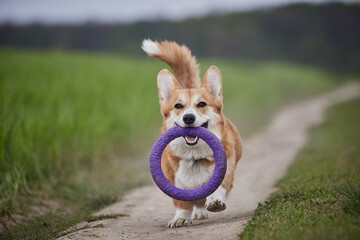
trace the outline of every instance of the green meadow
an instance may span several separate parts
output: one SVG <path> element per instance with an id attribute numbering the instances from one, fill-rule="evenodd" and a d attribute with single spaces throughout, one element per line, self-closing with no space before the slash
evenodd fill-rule
<path id="1" fill-rule="evenodd" d="M 56 236 L 74 222 L 86 219 L 92 212 L 119 199 L 125 190 L 151 182 L 147 163 L 150 149 L 158 135 L 162 120 L 158 103 L 156 80 L 157 73 L 167 66 L 157 60 L 146 57 L 134 57 L 93 53 L 0 49 L 0 192 L 0 205 L 1 221 L 6 237 L 24 237 L 24 232 L 33 231 L 33 236 L 40 238 L 48 238 Z M 330 89 L 338 84 L 333 76 L 316 68 L 277 62 L 249 62 L 237 60 L 200 59 L 201 71 L 203 75 L 210 65 L 216 65 L 222 70 L 224 95 L 224 112 L 237 126 L 243 137 L 250 136 L 253 132 L 261 129 L 275 110 L 289 103 Z M 17 227 L 9 224 L 15 220 Z"/>
<path id="2" fill-rule="evenodd" d="M 290 168 L 286 176 L 278 182 L 278 190 L 263 204 L 259 204 L 255 211 L 255 215 L 240 235 L 239 239 L 325 239 L 359 239 L 360 233 L 360 151 L 359 147 L 360 137 L 360 99 L 338 105 L 330 109 L 327 114 L 325 123 L 313 129 L 310 140 L 307 145 L 298 156 L 295 162 Z"/>

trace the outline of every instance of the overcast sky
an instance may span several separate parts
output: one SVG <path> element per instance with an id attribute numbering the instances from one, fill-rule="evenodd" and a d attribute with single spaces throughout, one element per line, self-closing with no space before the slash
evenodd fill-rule
<path id="1" fill-rule="evenodd" d="M 224 0 L 99 0 L 95 1 L 91 0 L 0 0 L 0 23 L 9 21 L 20 24 L 27 24 L 33 22 L 40 22 L 48 24 L 57 24 L 61 23 L 72 24 L 82 23 L 90 21 L 104 22 L 108 23 L 115 22 L 127 23 L 142 20 L 166 19 L 173 20 L 179 20 L 191 17 L 199 17 L 213 13 L 223 13 L 271 7 L 292 3 L 302 2 L 315 3 L 313 4 L 328 2 L 327 0 Z M 340 2 L 352 3 L 356 2 L 360 4 L 360 0 L 340 0 Z"/>

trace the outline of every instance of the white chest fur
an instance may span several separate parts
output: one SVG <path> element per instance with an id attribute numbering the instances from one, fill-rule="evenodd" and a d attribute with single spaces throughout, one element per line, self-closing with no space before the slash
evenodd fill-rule
<path id="1" fill-rule="evenodd" d="M 179 188 L 186 189 L 194 189 L 199 187 L 205 184 L 211 177 L 214 171 L 215 164 L 211 164 L 213 165 L 204 164 L 204 160 L 199 160 L 195 161 L 191 160 L 180 160 L 179 164 L 179 168 L 175 175 L 175 186 Z"/>

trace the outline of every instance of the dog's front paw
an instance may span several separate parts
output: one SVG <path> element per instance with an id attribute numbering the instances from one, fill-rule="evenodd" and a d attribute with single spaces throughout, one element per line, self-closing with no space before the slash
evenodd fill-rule
<path id="1" fill-rule="evenodd" d="M 205 205 L 207 210 L 211 212 L 220 212 L 225 210 L 226 209 L 226 205 L 225 202 L 222 201 L 218 199 L 217 199 L 210 201 L 206 201 L 206 204 Z"/>
<path id="2" fill-rule="evenodd" d="M 190 226 L 192 222 L 191 223 L 191 219 L 184 218 L 180 217 L 178 218 L 176 217 L 168 223 L 168 227 L 171 228 L 183 227 Z"/>
<path id="3" fill-rule="evenodd" d="M 205 208 L 194 208 L 192 215 L 192 219 L 197 220 L 203 219 L 207 219 L 208 217 L 208 213 L 207 213 Z"/>

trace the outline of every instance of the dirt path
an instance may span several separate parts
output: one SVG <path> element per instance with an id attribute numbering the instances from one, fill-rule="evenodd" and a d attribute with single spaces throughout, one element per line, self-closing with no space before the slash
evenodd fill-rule
<path id="1" fill-rule="evenodd" d="M 237 235 L 242 231 L 247 221 L 251 219 L 254 210 L 259 202 L 263 201 L 275 190 L 274 185 L 278 179 L 283 176 L 299 151 L 305 145 L 308 129 L 322 122 L 325 109 L 334 104 L 360 96 L 360 84 L 352 83 L 334 91 L 306 101 L 291 105 L 278 112 L 265 129 L 261 132 L 249 139 L 244 139 L 244 155 L 238 165 L 234 187 L 227 201 L 227 208 L 223 213 L 209 213 L 209 219 L 203 220 L 195 220 L 191 227 L 172 229 L 167 228 L 167 223 L 173 217 L 174 211 L 170 198 L 165 195 L 154 185 L 140 188 L 128 193 L 123 200 L 104 209 L 97 214 L 128 214 L 129 216 L 92 222 L 91 227 L 103 223 L 103 227 L 85 229 L 77 231 L 61 238 L 62 239 L 174 239 L 237 239 Z"/>

